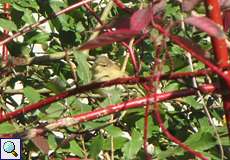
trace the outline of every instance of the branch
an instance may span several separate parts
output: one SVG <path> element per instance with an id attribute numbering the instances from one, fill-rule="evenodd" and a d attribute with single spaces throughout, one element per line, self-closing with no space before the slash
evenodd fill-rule
<path id="1" fill-rule="evenodd" d="M 148 78 L 142 77 L 128 77 L 126 78 L 120 78 L 109 81 L 100 82 L 94 83 L 90 83 L 90 84 L 77 87 L 68 91 L 63 92 L 54 96 L 49 97 L 38 102 L 30 105 L 28 105 L 23 108 L 16 110 L 12 112 L 7 113 L 2 117 L 0 119 L 0 123 L 17 117 L 21 115 L 32 111 L 43 107 L 46 105 L 50 104 L 59 100 L 62 99 L 66 98 L 73 95 L 87 91 L 110 86 L 120 84 L 134 84 L 147 82 L 151 79 L 152 81 L 153 77 L 146 77 Z"/>
<path id="2" fill-rule="evenodd" d="M 191 154 L 196 156 L 197 157 L 201 158 L 203 160 L 207 160 L 209 159 L 205 157 L 200 153 L 195 151 L 185 144 L 183 143 L 175 137 L 169 132 L 167 128 L 164 127 L 164 124 L 161 117 L 158 104 L 156 104 L 155 108 L 154 106 L 155 111 L 156 119 L 159 125 L 162 130 L 163 133 L 171 140 L 177 144 L 185 150 L 191 153 Z M 153 115 L 152 116 L 153 118 Z"/>
<path id="3" fill-rule="evenodd" d="M 100 108 L 93 111 L 88 112 L 63 118 L 55 121 L 47 125 L 43 128 L 37 128 L 31 129 L 25 132 L 26 134 L 25 133 L 26 138 L 32 138 L 45 132 L 49 130 L 54 130 L 58 128 L 66 127 L 93 120 L 112 114 L 123 111 L 128 109 L 137 108 L 144 106 L 148 104 L 153 104 L 157 102 L 160 102 L 177 98 L 182 97 L 189 96 L 197 94 L 197 90 L 195 89 L 183 89 L 185 90 L 175 91 L 169 92 L 152 95 L 150 95 L 140 98 L 130 100 L 114 105 L 110 105 L 106 107 L 100 107 Z M 198 88 L 202 93 L 206 94 L 211 93 L 218 92 L 218 86 L 210 84 L 206 84 L 204 85 L 203 85 Z"/>
<path id="4" fill-rule="evenodd" d="M 214 49 L 214 52 L 217 59 L 217 63 L 219 67 L 223 67 L 228 66 L 229 60 L 227 45 L 226 44 L 225 39 L 219 39 L 212 37 L 211 37 L 213 49 Z M 223 28 L 223 20 L 221 14 L 221 10 L 220 5 L 218 0 L 206 0 L 206 9 L 209 16 L 212 20 L 218 24 Z M 230 138 L 230 95 L 229 90 L 228 93 L 224 95 L 223 96 L 223 100 L 224 108 L 226 119 L 229 136 Z M 229 83 L 230 85 L 230 79 L 228 78 L 229 79 L 223 79 L 226 81 L 222 84 L 221 88 L 224 90 L 228 90 L 230 89 Z M 230 77 L 230 72 L 226 70 L 225 75 L 228 77 Z"/>
<path id="5" fill-rule="evenodd" d="M 165 36 L 171 39 L 171 41 L 175 43 L 182 48 L 189 52 L 192 56 L 206 65 L 214 72 L 224 79 L 226 82 L 228 87 L 230 87 L 230 76 L 224 72 L 217 66 L 210 62 L 210 60 L 206 59 L 203 55 L 204 53 L 200 51 L 202 50 L 196 50 L 195 52 L 194 48 L 192 48 L 186 44 L 185 45 L 186 40 L 179 36 L 173 35 L 165 30 L 163 27 L 157 24 L 152 23 L 152 24 L 154 27 L 155 28 Z"/>

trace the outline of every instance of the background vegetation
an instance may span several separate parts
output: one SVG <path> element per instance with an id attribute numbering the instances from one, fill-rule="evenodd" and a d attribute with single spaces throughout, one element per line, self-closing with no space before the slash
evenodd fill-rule
<path id="1" fill-rule="evenodd" d="M 1 75 L 0 84 L 1 89 L 0 106 L 1 111 L 0 120 L 0 131 L 1 137 L 19 137 L 23 139 L 23 159 L 146 159 L 158 159 L 183 160 L 200 158 L 205 159 L 230 159 L 230 147 L 229 136 L 223 106 L 222 94 L 228 92 L 228 85 L 222 86 L 223 90 L 217 92 L 219 84 L 225 84 L 219 77 L 222 72 L 221 67 L 229 67 L 226 65 L 215 68 L 210 63 L 219 65 L 217 53 L 213 49 L 213 44 L 210 37 L 227 39 L 228 34 L 228 24 L 225 20 L 225 33 L 216 23 L 205 17 L 206 11 L 205 4 L 191 1 L 195 8 L 188 9 L 188 1 L 181 2 L 173 0 L 161 1 L 138 0 L 134 1 L 122 0 L 122 2 L 101 0 L 94 1 L 56 0 L 45 1 L 41 0 L 1 0 L 0 20 L 2 55 L 0 71 Z M 86 86 L 92 82 L 92 66 L 96 56 L 108 53 L 109 58 L 121 66 L 126 66 L 125 70 L 129 76 L 134 76 L 129 79 L 120 79 L 107 83 Z M 94 111 L 98 109 L 104 109 L 129 100 L 134 103 L 134 107 L 121 112 L 111 111 L 114 116 L 108 115 L 102 117 Z M 120 84 L 124 85 L 138 83 L 138 91 L 127 87 L 124 91 L 118 88 L 109 90 L 110 96 L 94 95 L 95 89 L 108 85 Z M 189 152 L 184 150 L 174 139 L 181 141 L 193 149 Z M 200 86 L 213 85 L 211 90 L 201 91 Z M 228 6 L 222 4 L 229 1 L 221 1 L 222 9 L 227 15 Z M 174 137 L 173 139 L 159 124 L 160 121 Z M 177 91 L 184 90 L 192 92 L 176 96 Z M 152 103 L 157 101 L 160 92 L 162 96 L 161 103 Z M 144 103 L 138 101 L 140 97 L 144 97 Z M 169 91 L 174 99 L 166 96 Z M 183 39 L 176 39 L 173 35 L 183 37 Z M 139 77 L 150 77 L 140 81 Z M 65 119 L 65 117 L 75 117 L 75 119 Z M 55 95 L 59 95 L 54 98 L 47 98 Z M 205 64 L 203 58 L 209 62 Z M 78 86 L 82 89 L 73 89 Z M 14 113 L 9 116 L 5 113 Z M 160 112 L 161 118 L 156 114 Z M 198 156 L 198 151 L 203 156 Z M 190 55 L 189 51 L 195 54 Z M 200 19 L 196 17 L 204 16 Z"/>

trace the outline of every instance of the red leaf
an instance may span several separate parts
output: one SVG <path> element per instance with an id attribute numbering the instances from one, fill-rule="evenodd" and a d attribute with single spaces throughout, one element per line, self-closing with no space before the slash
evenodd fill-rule
<path id="1" fill-rule="evenodd" d="M 153 3 L 152 12 L 153 10 L 153 15 L 155 15 L 159 13 L 161 13 L 161 11 L 163 11 L 165 9 L 166 5 L 166 1 L 165 0 L 161 0 Z"/>
<path id="2" fill-rule="evenodd" d="M 104 46 L 110 44 L 112 44 L 114 42 L 118 42 L 132 37 L 140 33 L 139 31 L 126 29 L 122 29 L 120 30 L 113 31 L 111 32 L 107 32 L 100 35 L 96 38 L 87 42 L 80 47 L 79 49 L 82 50 L 87 49 L 91 49 Z"/>
<path id="3" fill-rule="evenodd" d="M 151 21 L 153 16 L 153 12 L 152 7 L 148 7 L 150 8 L 146 8 L 138 10 L 131 16 L 130 23 L 130 29 L 133 30 L 140 31 L 146 27 L 147 26 L 148 26 Z"/>
<path id="4" fill-rule="evenodd" d="M 192 8 L 195 8 L 196 6 L 197 5 L 202 1 L 200 0 L 183 0 L 182 5 L 182 10 L 186 12 L 188 12 L 194 9 Z"/>
<path id="5" fill-rule="evenodd" d="M 201 1 L 202 0 L 183 0 L 182 5 L 182 10 L 186 12 L 188 12 L 194 9 Z M 219 0 L 220 5 L 222 10 L 226 10 L 230 8 L 230 0 Z"/>
<path id="6" fill-rule="evenodd" d="M 176 41 L 181 47 L 182 45 L 185 46 L 181 48 L 185 48 L 191 52 L 191 51 L 196 53 L 198 55 L 207 56 L 207 52 L 206 52 L 200 47 L 201 46 L 191 40 L 180 36 L 173 35 L 171 38 L 174 40 L 176 40 Z"/>
<path id="7" fill-rule="evenodd" d="M 45 137 L 39 135 L 33 138 L 31 138 L 31 140 L 44 154 L 48 155 L 49 150 L 49 146 L 48 141 Z"/>
<path id="8" fill-rule="evenodd" d="M 220 2 L 221 8 L 224 10 L 229 10 L 230 8 L 230 0 L 219 0 Z"/>
<path id="9" fill-rule="evenodd" d="M 111 22 L 107 24 L 102 27 L 104 29 L 110 29 L 114 28 L 119 29 L 129 29 L 130 27 L 130 17 L 123 17 L 119 16 L 119 17 L 114 18 Z"/>
<path id="10" fill-rule="evenodd" d="M 187 23 L 190 24 L 196 27 L 205 32 L 211 36 L 218 38 L 225 38 L 225 35 L 222 29 L 214 22 L 210 19 L 206 17 L 201 17 L 191 16 L 193 17 L 189 17 L 184 20 L 186 24 Z"/>

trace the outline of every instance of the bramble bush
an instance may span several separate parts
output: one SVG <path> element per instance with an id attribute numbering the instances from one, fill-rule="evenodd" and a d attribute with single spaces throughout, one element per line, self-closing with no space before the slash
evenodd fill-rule
<path id="1" fill-rule="evenodd" d="M 68 160 L 87 159 L 103 159 L 107 160 L 122 159 L 155 159 L 184 160 L 197 158 L 219 160 L 230 159 L 230 92 L 229 52 L 230 0 L 224 0 L 151 0 L 138 0 L 134 1 L 122 0 L 84 0 L 80 1 L 68 0 L 51 0 L 47 1 L 37 0 L 0 0 L 0 17 L 1 75 L 0 84 L 1 88 L 0 111 L 0 137 L 20 137 L 23 141 L 23 159 L 64 159 Z M 130 76 L 101 82 L 93 81 L 92 67 L 96 57 L 105 53 Z M 115 86 L 107 92 L 107 96 L 95 93 L 96 89 Z"/>

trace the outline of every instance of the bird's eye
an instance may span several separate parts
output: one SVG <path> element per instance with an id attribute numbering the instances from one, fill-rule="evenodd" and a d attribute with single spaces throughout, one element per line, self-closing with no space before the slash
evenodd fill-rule
<path id="1" fill-rule="evenodd" d="M 107 65 L 105 64 L 101 64 L 102 67 L 107 67 Z"/>

